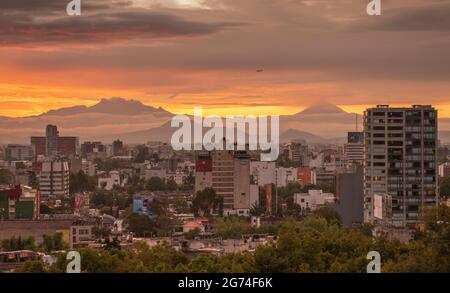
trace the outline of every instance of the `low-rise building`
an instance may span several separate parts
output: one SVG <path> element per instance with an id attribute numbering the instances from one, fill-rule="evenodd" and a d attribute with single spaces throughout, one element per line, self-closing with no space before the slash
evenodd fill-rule
<path id="1" fill-rule="evenodd" d="M 83 247 L 87 246 L 94 241 L 95 237 L 93 231 L 94 225 L 91 223 L 86 222 L 82 221 L 78 221 L 73 223 L 70 229 L 70 247 L 71 249 L 79 247 Z"/>
<path id="2" fill-rule="evenodd" d="M 121 186 L 121 179 L 119 171 L 110 171 L 109 174 L 109 176 L 100 178 L 98 180 L 98 187 L 102 189 L 108 190 L 108 191 L 113 189 L 115 185 L 116 186 Z"/>
<path id="3" fill-rule="evenodd" d="M 82 170 L 86 175 L 91 176 L 91 177 L 96 176 L 97 172 L 97 165 L 91 161 L 83 160 L 82 163 Z"/>
<path id="4" fill-rule="evenodd" d="M 155 177 L 159 178 L 164 179 L 167 177 L 167 169 L 160 167 L 152 167 L 150 168 L 145 170 L 145 174 L 144 177 L 147 181 L 148 180 L 152 178 Z"/>
<path id="5" fill-rule="evenodd" d="M 284 187 L 288 185 L 289 183 L 293 183 L 298 182 L 297 176 L 297 168 L 285 168 L 281 167 L 276 169 L 276 186 L 279 187 Z"/>
<path id="6" fill-rule="evenodd" d="M 192 221 L 186 221 L 183 225 L 183 233 L 187 233 L 193 230 L 199 229 L 198 230 L 201 232 L 205 232 L 205 227 L 202 222 L 203 221 L 194 220 L 190 220 Z"/>
<path id="7" fill-rule="evenodd" d="M 174 181 L 177 185 L 181 185 L 183 184 L 185 179 L 187 176 L 187 175 L 181 172 L 176 172 L 178 173 L 171 173 L 167 174 L 166 179 L 166 180 L 170 180 L 170 179 L 174 180 Z"/>
<path id="8" fill-rule="evenodd" d="M 321 190 L 309 190 L 308 193 L 294 193 L 294 202 L 300 206 L 304 212 L 313 211 L 319 208 L 328 204 L 332 204 L 336 202 L 334 194 L 330 193 L 325 193 Z"/>
<path id="9" fill-rule="evenodd" d="M 151 204 L 156 196 L 150 195 L 134 195 L 133 198 L 133 213 L 141 215 L 145 215 L 151 217 L 155 217 L 158 215 L 151 208 Z"/>
<path id="10" fill-rule="evenodd" d="M 449 177 L 450 175 L 450 163 L 448 162 L 447 162 L 440 165 L 439 165 L 438 169 L 438 173 L 439 177 Z"/>
<path id="11" fill-rule="evenodd" d="M 41 194 L 42 199 L 53 198 L 59 196 L 69 197 L 70 172 L 68 161 L 56 159 L 58 160 L 47 160 L 42 163 L 42 167 L 39 178 L 39 187 Z"/>
<path id="12" fill-rule="evenodd" d="M 3 220 L 11 220 L 20 219 L 35 220 L 39 218 L 40 202 L 40 198 L 39 191 L 35 190 L 30 187 L 26 186 L 20 186 L 0 188 L 0 218 Z"/>
<path id="13" fill-rule="evenodd" d="M 305 185 L 309 185 L 316 184 L 316 174 L 315 170 L 309 167 L 299 167 L 297 170 L 297 177 L 298 181 Z"/>

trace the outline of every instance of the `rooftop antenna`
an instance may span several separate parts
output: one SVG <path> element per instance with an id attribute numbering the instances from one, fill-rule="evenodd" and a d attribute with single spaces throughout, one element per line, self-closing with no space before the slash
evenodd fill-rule
<path id="1" fill-rule="evenodd" d="M 359 114 L 355 113 L 355 117 L 356 127 L 356 131 L 357 133 L 359 129 L 358 124 L 358 115 Z"/>

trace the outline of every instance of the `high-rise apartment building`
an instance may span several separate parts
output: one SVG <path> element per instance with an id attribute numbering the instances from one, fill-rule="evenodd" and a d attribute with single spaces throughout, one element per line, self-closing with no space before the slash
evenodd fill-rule
<path id="1" fill-rule="evenodd" d="M 276 182 L 276 162 L 258 161 L 251 161 L 250 164 L 250 175 L 252 178 L 252 184 L 256 184 L 262 187 L 263 187 L 268 184 L 275 184 Z"/>
<path id="2" fill-rule="evenodd" d="M 61 156 L 70 157 L 72 157 L 80 153 L 79 146 L 79 138 L 77 137 L 58 137 L 57 144 L 57 154 Z"/>
<path id="3" fill-rule="evenodd" d="M 31 145 L 33 150 L 34 155 L 37 159 L 38 156 L 45 156 L 46 154 L 46 147 L 47 149 L 46 142 L 46 137 L 40 136 L 32 136 L 30 140 Z"/>
<path id="4" fill-rule="evenodd" d="M 258 203 L 259 199 L 259 189 L 257 184 L 251 184 L 250 175 L 250 160 L 251 158 L 247 151 L 235 151 L 234 168 L 234 203 L 233 208 L 235 213 L 240 216 L 250 216 L 250 211 L 252 207 Z"/>
<path id="5" fill-rule="evenodd" d="M 357 163 L 362 164 L 364 160 L 364 133 L 362 132 L 349 132 L 347 142 L 344 146 L 344 156 L 346 163 L 350 164 L 355 163 Z"/>
<path id="6" fill-rule="evenodd" d="M 5 152 L 5 160 L 9 162 L 14 161 L 25 161 L 32 160 L 33 156 L 33 151 L 32 147 L 28 145 L 10 144 L 6 147 Z"/>
<path id="7" fill-rule="evenodd" d="M 211 155 L 207 152 L 199 152 L 196 154 L 195 169 L 195 194 L 200 191 L 212 186 L 212 160 Z"/>
<path id="8" fill-rule="evenodd" d="M 309 162 L 308 154 L 309 150 L 308 149 L 308 145 L 297 142 L 292 142 L 289 146 L 289 160 L 296 164 L 298 166 L 308 166 Z"/>
<path id="9" fill-rule="evenodd" d="M 216 150 L 211 153 L 212 159 L 212 187 L 216 192 L 216 194 L 223 197 L 223 203 L 224 211 L 226 212 L 234 209 L 234 156 L 233 151 L 223 150 Z"/>
<path id="10" fill-rule="evenodd" d="M 42 163 L 42 169 L 40 173 L 39 180 L 39 189 L 41 193 L 41 197 L 44 199 L 48 199 L 50 197 L 62 196 L 69 197 L 69 180 L 70 171 L 68 162 L 63 160 L 47 160 Z"/>
<path id="11" fill-rule="evenodd" d="M 356 164 L 353 169 L 337 173 L 336 180 L 336 186 L 335 190 L 336 198 L 336 202 L 333 206 L 334 210 L 339 214 L 344 225 L 349 226 L 362 224 L 364 220 L 363 213 L 364 199 L 363 166 L 359 164 Z"/>
<path id="12" fill-rule="evenodd" d="M 120 140 L 115 140 L 112 144 L 112 150 L 113 156 L 118 156 L 123 154 L 123 150 L 124 146 L 122 141 Z"/>
<path id="13" fill-rule="evenodd" d="M 223 209 L 224 215 L 232 215 L 249 216 L 251 208 L 259 202 L 259 189 L 257 184 L 251 180 L 251 156 L 248 151 L 239 151 L 215 150 L 210 152 L 206 151 L 200 151 L 196 153 L 195 168 L 195 193 L 209 187 L 213 188 L 218 196 L 223 197 Z M 274 170 L 274 176 L 273 180 L 275 180 L 275 167 Z"/>
<path id="14" fill-rule="evenodd" d="M 59 132 L 56 125 L 47 125 L 46 130 L 46 137 L 31 136 L 31 144 L 35 157 L 42 156 L 54 157 L 59 156 L 72 157 L 80 153 L 79 146 L 79 137 L 65 137 L 59 136 Z"/>
<path id="15" fill-rule="evenodd" d="M 85 157 L 89 154 L 94 153 L 102 153 L 106 152 L 106 148 L 105 145 L 100 142 L 95 142 L 85 141 L 81 146 L 81 153 L 83 157 Z"/>
<path id="16" fill-rule="evenodd" d="M 404 226 L 417 223 L 421 209 L 427 206 L 436 204 L 437 198 L 437 159 L 436 155 L 437 149 L 437 111 L 431 106 L 416 105 L 410 108 L 392 108 L 387 105 L 380 105 L 375 108 L 367 109 L 364 115 L 365 158 L 364 163 L 364 222 L 373 222 L 381 221 L 396 226 Z M 375 215 L 375 204 L 373 199 L 382 196 L 384 207 L 390 210 L 376 213 L 390 216 L 381 219 Z"/>
<path id="17" fill-rule="evenodd" d="M 59 133 L 57 129 L 57 126 L 53 125 L 47 125 L 46 130 L 46 152 L 47 156 L 56 156 L 58 152 L 58 141 Z"/>

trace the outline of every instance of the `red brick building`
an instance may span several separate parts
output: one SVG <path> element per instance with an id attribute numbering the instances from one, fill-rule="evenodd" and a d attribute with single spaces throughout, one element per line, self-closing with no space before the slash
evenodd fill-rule
<path id="1" fill-rule="evenodd" d="M 57 149 L 58 155 L 69 157 L 78 154 L 79 138 L 77 137 L 58 137 L 57 144 Z M 46 137 L 42 137 L 33 136 L 31 139 L 31 144 L 33 148 L 35 157 L 41 155 L 45 156 L 47 154 L 46 147 Z"/>

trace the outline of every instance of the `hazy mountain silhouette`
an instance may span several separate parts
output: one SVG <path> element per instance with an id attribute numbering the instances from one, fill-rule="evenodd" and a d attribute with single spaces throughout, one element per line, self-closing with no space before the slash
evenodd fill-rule
<path id="1" fill-rule="evenodd" d="M 119 139 L 128 143 L 145 143 L 151 141 L 155 141 L 170 142 L 172 135 L 176 129 L 171 127 L 171 122 L 169 121 L 158 127 L 139 131 L 111 134 L 97 136 L 99 140 L 107 142 L 111 142 L 117 139 Z"/>
<path id="2" fill-rule="evenodd" d="M 58 126 L 61 135 L 70 136 L 79 136 L 81 141 L 88 140 L 98 140 L 106 142 L 111 142 L 118 138 L 130 143 L 143 143 L 154 140 L 164 141 L 168 142 L 176 129 L 170 127 L 170 120 L 175 115 L 161 108 L 152 107 L 135 100 L 127 100 L 120 98 L 102 99 L 92 107 L 82 106 L 76 106 L 49 111 L 38 116 L 23 117 L 19 118 L 0 117 L 0 144 L 13 143 L 29 143 L 31 135 L 43 135 L 46 124 L 54 124 Z M 307 108 L 298 114 L 280 116 L 280 141 L 285 142 L 298 139 L 312 143 L 343 142 L 349 131 L 362 130 L 362 116 L 354 113 L 348 113 L 333 104 L 318 104 Z M 450 118 L 444 118 L 439 120 L 441 132 L 440 139 L 444 142 L 450 142 Z"/>
<path id="3" fill-rule="evenodd" d="M 161 108 L 156 108 L 149 106 L 145 105 L 139 101 L 135 100 L 128 100 L 121 98 L 116 97 L 109 99 L 103 99 L 98 103 L 90 107 L 84 106 L 76 106 L 54 110 L 51 110 L 39 116 L 54 115 L 59 115 L 63 116 L 68 115 L 72 115 L 90 113 L 102 113 L 116 115 L 137 115 L 151 113 L 155 113 L 170 114 L 170 113 Z"/>
<path id="4" fill-rule="evenodd" d="M 296 141 L 296 140 L 303 141 L 302 140 L 309 143 L 320 143 L 325 142 L 325 139 L 319 136 L 304 131 L 293 129 L 289 129 L 280 134 L 280 142 L 287 142 Z"/>
<path id="5" fill-rule="evenodd" d="M 297 114 L 297 115 L 302 114 L 300 115 L 319 114 L 346 114 L 346 112 L 342 109 L 335 105 L 328 103 L 325 103 L 321 104 L 316 104 L 309 107 L 298 113 Z"/>
<path id="6" fill-rule="evenodd" d="M 55 110 L 51 110 L 47 112 L 40 115 L 39 114 L 40 117 L 48 115 L 62 115 L 60 116 L 69 115 L 74 115 L 88 112 L 89 107 L 83 106 L 75 106 L 71 107 L 63 108 Z"/>
<path id="7" fill-rule="evenodd" d="M 109 134 L 137 131 L 158 127 L 170 120 L 173 114 L 161 108 L 152 107 L 135 100 L 127 100 L 120 98 L 113 98 L 109 99 L 103 99 L 96 104 L 90 107 L 84 106 L 76 106 L 49 111 L 37 116 L 22 117 L 16 118 L 4 117 L 0 117 L 0 144 L 11 143 L 29 143 L 31 135 L 44 135 L 46 124 L 54 124 L 58 126 L 61 135 L 74 136 L 79 136 L 81 140 L 89 139 L 93 139 Z"/>
<path id="8" fill-rule="evenodd" d="M 327 140 L 331 138 L 342 138 L 347 136 L 347 132 L 351 131 L 360 130 L 362 129 L 362 116 L 355 113 L 348 113 L 342 109 L 332 104 L 318 104 L 309 107 L 299 113 L 292 115 L 288 115 L 280 117 L 280 124 L 283 132 L 292 129 L 304 131 L 323 138 Z"/>
<path id="9" fill-rule="evenodd" d="M 150 141 L 158 141 L 170 142 L 172 135 L 178 128 L 172 128 L 170 121 L 161 126 L 156 128 L 149 129 L 141 131 L 132 132 L 116 134 L 110 134 L 105 136 L 101 136 L 100 139 L 104 141 L 110 142 L 116 139 L 120 139 L 127 142 L 132 143 L 142 143 Z M 308 132 L 295 129 L 290 129 L 283 131 L 280 126 L 280 142 L 290 142 L 296 140 L 301 140 L 305 141 L 309 143 L 325 143 L 338 140 L 341 141 L 344 137 L 340 138 L 326 139 Z M 209 129 L 207 128 L 203 128 L 203 134 Z M 191 125 L 193 125 L 191 116 Z M 193 132 L 191 132 L 192 138 L 193 136 Z M 270 122 L 269 125 L 270 128 Z"/>

